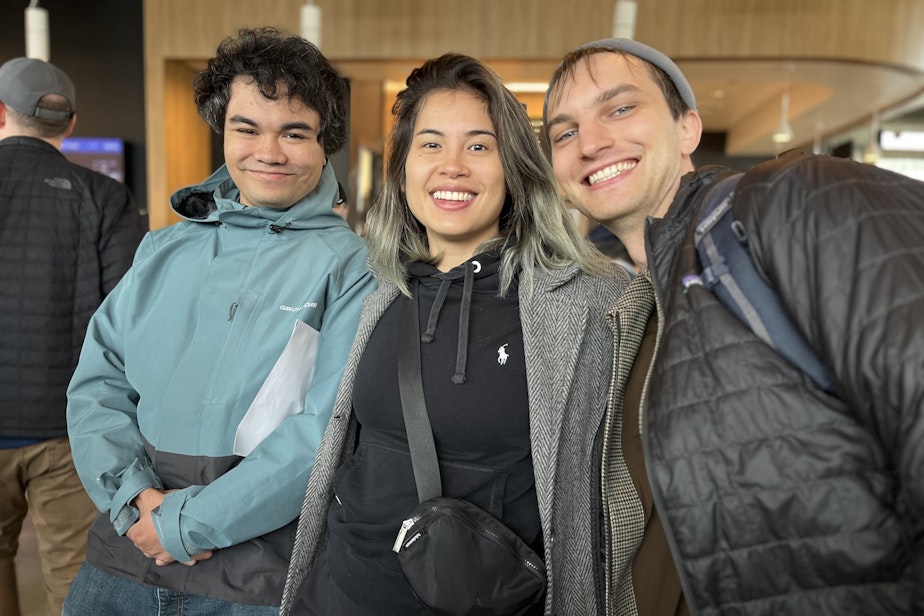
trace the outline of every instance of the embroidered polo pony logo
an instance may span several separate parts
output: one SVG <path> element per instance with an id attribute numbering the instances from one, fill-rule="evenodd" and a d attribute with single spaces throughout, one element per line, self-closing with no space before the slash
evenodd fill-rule
<path id="1" fill-rule="evenodd" d="M 507 360 L 509 356 L 505 349 L 509 345 L 506 343 L 497 349 L 498 354 L 498 364 L 505 365 Z"/>

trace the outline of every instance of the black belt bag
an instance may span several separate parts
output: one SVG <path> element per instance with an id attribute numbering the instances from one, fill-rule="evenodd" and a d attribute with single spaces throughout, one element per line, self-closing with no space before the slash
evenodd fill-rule
<path id="1" fill-rule="evenodd" d="M 405 577 L 419 600 L 438 613 L 447 616 L 478 615 L 515 616 L 524 614 L 541 602 L 545 594 L 546 572 L 543 560 L 513 531 L 489 513 L 465 500 L 443 497 L 437 455 L 424 399 L 420 373 L 420 343 L 416 286 L 412 298 L 406 299 L 403 307 L 398 358 L 399 385 L 410 452 L 420 503 L 403 523 L 393 547 Z"/>

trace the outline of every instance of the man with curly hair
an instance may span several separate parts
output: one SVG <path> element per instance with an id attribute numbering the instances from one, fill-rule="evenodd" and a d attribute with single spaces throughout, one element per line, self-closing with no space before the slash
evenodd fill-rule
<path id="1" fill-rule="evenodd" d="M 86 561 L 65 602 L 64 614 L 181 614 L 250 615 L 277 614 L 296 521 L 316 449 L 327 422 L 356 327 L 362 299 L 374 284 L 365 262 L 365 245 L 332 209 L 339 190 L 328 158 L 346 142 L 343 81 L 313 44 L 274 29 L 241 30 L 238 37 L 225 40 L 194 84 L 198 112 L 223 136 L 225 164 L 201 185 L 181 189 L 172 198 L 172 207 L 185 221 L 147 235 L 129 272 L 92 319 L 79 364 L 69 387 L 68 427 L 77 469 L 91 498 L 102 513 L 91 526 Z"/>

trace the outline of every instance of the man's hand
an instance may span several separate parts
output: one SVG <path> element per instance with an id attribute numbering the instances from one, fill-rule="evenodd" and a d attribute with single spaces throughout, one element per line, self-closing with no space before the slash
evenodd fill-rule
<path id="1" fill-rule="evenodd" d="M 214 551 L 208 550 L 195 555 L 194 555 L 190 561 L 180 562 L 186 566 L 194 566 L 198 561 L 210 559 Z M 167 553 L 167 559 L 163 560 L 159 558 L 155 558 L 155 564 L 158 566 L 163 566 L 177 561 Z"/>
<path id="2" fill-rule="evenodd" d="M 146 557 L 154 559 L 157 566 L 164 566 L 177 560 L 165 550 L 161 544 L 152 519 L 152 511 L 160 506 L 166 493 L 153 488 L 149 488 L 144 490 L 135 497 L 133 504 L 139 511 L 139 520 L 129 528 L 126 535 Z M 191 561 L 181 563 L 188 566 L 194 566 L 196 562 L 210 558 L 212 554 L 211 549 L 194 556 Z"/>

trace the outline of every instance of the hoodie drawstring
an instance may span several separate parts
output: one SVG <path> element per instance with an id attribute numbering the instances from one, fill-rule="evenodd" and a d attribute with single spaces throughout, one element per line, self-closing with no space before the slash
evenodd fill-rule
<path id="1" fill-rule="evenodd" d="M 452 378 L 453 384 L 461 384 L 465 382 L 465 373 L 467 362 L 467 354 L 469 321 L 473 288 L 474 272 L 474 268 L 472 262 L 466 262 L 464 268 L 464 277 L 463 292 L 460 310 L 459 323 L 459 329 L 457 347 L 456 370 Z"/>
<path id="2" fill-rule="evenodd" d="M 447 296 L 449 288 L 453 280 L 444 278 L 441 282 L 435 299 L 430 311 L 426 329 L 421 339 L 421 342 L 428 343 L 432 342 L 437 324 L 439 314 Z"/>
<path id="3" fill-rule="evenodd" d="M 467 353 L 469 333 L 469 327 L 475 268 L 474 262 L 466 262 L 463 266 L 463 290 L 460 309 L 455 373 L 451 379 L 454 384 L 463 384 L 466 379 Z M 439 315 L 446 299 L 450 287 L 455 279 L 447 277 L 442 280 L 428 317 L 427 327 L 420 341 L 427 344 L 433 341 Z"/>

